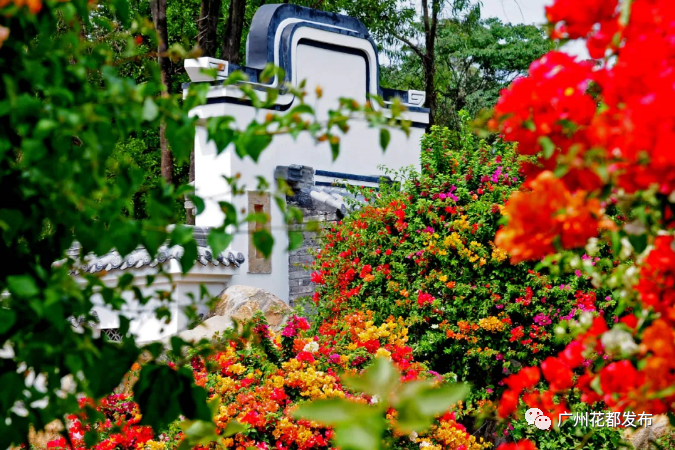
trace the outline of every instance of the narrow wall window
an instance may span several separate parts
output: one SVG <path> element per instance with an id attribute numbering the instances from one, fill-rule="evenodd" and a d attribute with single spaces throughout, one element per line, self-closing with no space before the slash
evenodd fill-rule
<path id="1" fill-rule="evenodd" d="M 266 259 L 261 251 L 254 246 L 253 241 L 253 233 L 263 228 L 270 229 L 270 220 L 271 216 L 270 209 L 270 194 L 264 192 L 248 191 L 248 212 L 258 214 L 262 213 L 268 215 L 268 221 L 265 225 L 255 222 L 249 222 L 249 233 L 248 264 L 248 273 L 254 273 L 267 274 L 271 273 L 271 258 Z"/>

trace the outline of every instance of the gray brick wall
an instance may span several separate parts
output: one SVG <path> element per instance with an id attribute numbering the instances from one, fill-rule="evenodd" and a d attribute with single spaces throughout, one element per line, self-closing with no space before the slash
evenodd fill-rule
<path id="1" fill-rule="evenodd" d="M 311 282 L 311 265 L 314 260 L 314 256 L 321 246 L 320 237 L 320 232 L 305 231 L 307 222 L 319 222 L 323 228 L 339 220 L 336 209 L 331 208 L 324 204 L 313 200 L 309 194 L 314 184 L 314 168 L 303 166 L 278 166 L 275 171 L 276 178 L 284 179 L 293 191 L 293 195 L 287 196 L 287 204 L 301 209 L 303 213 L 305 224 L 297 224 L 290 227 L 295 230 L 303 232 L 303 242 L 301 247 L 289 252 L 289 304 L 294 307 L 299 297 L 312 297 L 315 287 Z"/>
<path id="2" fill-rule="evenodd" d="M 297 299 L 301 297 L 312 296 L 316 287 L 310 280 L 312 271 L 310 266 L 314 260 L 314 256 L 316 252 L 321 246 L 320 233 L 304 231 L 303 234 L 303 242 L 301 247 L 290 252 L 289 255 L 289 301 L 291 306 L 295 306 Z M 301 207 L 306 221 L 316 221 L 320 223 L 322 227 L 329 226 L 338 220 L 335 210 L 331 211 L 322 211 L 313 207 Z M 288 197 L 287 201 L 289 205 L 298 206 L 293 197 Z M 302 225 L 295 225 L 295 230 L 300 230 L 305 227 Z"/>

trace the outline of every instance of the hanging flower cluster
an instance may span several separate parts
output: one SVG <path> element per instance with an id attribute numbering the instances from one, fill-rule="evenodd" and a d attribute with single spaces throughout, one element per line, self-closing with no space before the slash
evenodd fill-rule
<path id="1" fill-rule="evenodd" d="M 675 6 L 667 0 L 603 1 L 557 0 L 546 10 L 555 38 L 586 38 L 588 50 L 598 63 L 581 62 L 556 51 L 533 63 L 528 77 L 518 80 L 501 95 L 491 125 L 507 138 L 519 141 L 519 152 L 537 160 L 525 169 L 527 190 L 513 194 L 505 206 L 508 225 L 499 232 L 495 243 L 508 251 L 513 261 L 536 260 L 555 253 L 544 265 L 574 272 L 579 278 L 588 277 L 596 288 L 609 287 L 621 294 L 624 317 L 611 320 L 595 307 L 600 295 L 577 292 L 575 313 L 582 312 L 578 321 L 566 316 L 570 342 L 561 353 L 504 380 L 507 385 L 522 373 L 538 374 L 543 380 L 538 386 L 534 376 L 526 378 L 532 382 L 520 390 L 509 387 L 503 394 L 498 410 L 502 418 L 518 411 L 520 398 L 530 407 L 533 403 L 529 393 L 551 399 L 549 406 L 558 411 L 566 400 L 580 394 L 582 402 L 592 406 L 599 401 L 616 412 L 660 414 L 675 411 L 675 362 L 675 243 L 672 233 L 675 204 L 675 153 L 671 149 L 675 131 L 672 87 L 675 80 Z M 593 259 L 599 245 L 610 250 L 614 265 Z M 614 221 L 607 217 L 614 210 Z"/>

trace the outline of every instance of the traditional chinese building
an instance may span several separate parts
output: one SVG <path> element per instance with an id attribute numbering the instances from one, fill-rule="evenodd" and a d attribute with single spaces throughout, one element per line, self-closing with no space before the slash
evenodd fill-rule
<path id="1" fill-rule="evenodd" d="M 123 314 L 132 318 L 131 329 L 143 341 L 159 339 L 185 329 L 188 321 L 181 310 L 193 297 L 198 298 L 202 283 L 210 295 L 217 295 L 229 285 L 245 285 L 265 289 L 288 303 L 313 291 L 305 265 L 312 261 L 312 249 L 319 247 L 315 233 L 305 232 L 303 247 L 289 253 L 287 227 L 270 191 L 257 191 L 258 175 L 270 180 L 283 177 L 295 193 L 286 199 L 287 203 L 300 207 L 308 220 L 335 221 L 349 211 L 347 190 L 334 182 L 376 187 L 384 173 L 382 166 L 394 169 L 419 165 L 419 141 L 428 123 L 428 110 L 423 107 L 425 96 L 423 92 L 390 90 L 379 86 L 379 65 L 377 48 L 364 25 L 358 19 L 288 4 L 271 4 L 260 7 L 253 19 L 246 46 L 246 67 L 208 57 L 185 61 L 185 67 L 192 83 L 210 84 L 206 105 L 193 109 L 192 114 L 204 119 L 221 116 L 232 116 L 240 128 L 254 120 L 263 121 L 269 110 L 283 112 L 300 103 L 294 95 L 283 92 L 268 110 L 257 110 L 245 99 L 240 84 L 223 87 L 223 80 L 239 69 L 249 76 L 247 83 L 263 100 L 266 94 L 264 88 L 288 82 L 297 85 L 305 79 L 308 95 L 304 101 L 314 107 L 320 121 L 327 119 L 329 110 L 338 108 L 338 99 L 345 97 L 364 103 L 371 93 L 385 98 L 385 116 L 393 99 L 398 96 L 408 109 L 403 116 L 414 123 L 410 137 L 398 130 L 392 130 L 391 140 L 385 153 L 381 150 L 378 129 L 370 128 L 365 120 L 352 119 L 348 133 L 341 138 L 340 154 L 334 161 L 328 143 L 316 143 L 310 136 L 302 135 L 295 140 L 290 136 L 277 136 L 256 162 L 238 157 L 232 146 L 219 153 L 203 127 L 198 127 L 195 144 L 195 190 L 205 201 L 205 211 L 196 217 L 195 235 L 199 245 L 199 259 L 188 275 L 181 275 L 177 260 L 183 255 L 180 247 L 163 247 L 153 260 L 143 248 L 123 257 L 116 252 L 91 258 L 82 272 L 105 272 L 103 280 L 113 285 L 123 273 L 133 273 L 135 285 L 147 295 L 159 289 L 172 290 L 177 301 L 170 305 L 173 319 L 167 326 L 154 318 L 153 310 L 162 303 L 158 299 L 143 306 L 130 297 Z M 254 248 L 250 238 L 252 228 L 236 234 L 229 248 L 219 255 L 212 255 L 205 238 L 209 228 L 221 226 L 225 217 L 219 205 L 220 200 L 232 203 L 238 211 L 265 213 L 271 219 L 267 224 L 275 240 L 272 257 L 266 258 Z M 100 328 L 114 338 L 119 323 L 118 314 L 99 302 Z M 265 85 L 259 77 L 268 62 L 285 69 L 285 79 L 274 78 Z M 233 195 L 225 178 L 240 175 L 239 186 L 246 186 L 246 195 Z M 156 274 L 160 265 L 172 278 L 160 277 L 151 288 L 145 288 L 146 276 Z M 216 68 L 216 79 L 202 70 Z M 324 93 L 320 99 L 314 93 L 318 85 Z"/>

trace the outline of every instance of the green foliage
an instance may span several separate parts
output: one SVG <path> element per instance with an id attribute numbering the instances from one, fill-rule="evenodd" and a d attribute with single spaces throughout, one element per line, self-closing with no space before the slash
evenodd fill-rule
<path id="1" fill-rule="evenodd" d="M 127 290 L 143 305 L 150 300 L 126 277 L 121 277 L 117 286 L 105 286 L 98 277 L 83 274 L 81 285 L 72 276 L 76 261 L 65 256 L 74 241 L 81 243 L 81 258 L 91 252 L 101 255 L 115 248 L 124 256 L 141 244 L 153 255 L 167 240 L 184 246 L 183 271 L 187 271 L 196 259 L 196 243 L 188 227 L 167 228 L 181 221 L 180 205 L 189 186 L 167 186 L 157 175 L 155 135 L 147 130 L 157 130 L 161 121 L 167 124 L 167 136 L 177 164 L 187 164 L 198 118 L 188 116 L 188 111 L 204 102 L 207 85 L 194 86 L 186 97 L 163 93 L 155 58 L 146 53 L 156 40 L 149 20 L 141 15 L 146 6 L 120 0 L 96 10 L 85 0 L 66 2 L 45 2 L 38 14 L 12 4 L 0 8 L 0 25 L 10 31 L 0 48 L 0 65 L 12 69 L 3 73 L 0 88 L 0 212 L 0 251 L 7 262 L 0 272 L 1 312 L 0 342 L 12 355 L 0 360 L 0 375 L 5 387 L 0 402 L 0 448 L 26 441 L 31 423 L 37 430 L 77 408 L 76 394 L 60 391 L 63 378 L 73 379 L 75 393 L 97 398 L 112 390 L 142 351 L 129 332 L 129 320 L 120 316 L 120 333 L 125 337 L 123 346 L 99 337 L 90 326 L 95 293 L 112 309 L 122 310 L 128 299 L 122 294 Z M 397 126 L 399 117 L 388 118 L 366 105 L 351 106 L 349 110 L 331 112 L 336 119 L 320 125 L 311 114 L 298 122 L 291 113 L 269 116 L 267 121 L 233 131 L 232 143 L 243 157 L 257 158 L 275 135 L 307 133 L 315 139 L 346 132 L 345 122 L 356 114 L 363 114 L 373 127 Z M 177 375 L 158 366 L 145 375 L 139 387 L 144 420 L 153 425 L 167 423 L 179 414 L 204 419 L 204 398 L 190 377 Z M 208 241 L 221 250 L 230 237 L 221 226 Z M 24 378 L 38 374 L 45 386 L 25 385 Z M 262 235 L 257 240 L 266 254 L 271 250 L 272 240 Z M 84 319 L 84 325 L 76 330 L 65 320 L 72 317 Z M 189 55 L 178 46 L 171 47 L 170 57 L 178 58 Z M 169 319 L 168 308 L 163 306 L 155 312 L 159 319 Z M 243 223 L 234 213 L 227 218 L 234 226 Z M 156 359 L 159 355 L 156 345 L 148 347 Z M 200 210 L 204 208 L 202 199 L 192 198 Z M 283 210 L 289 221 L 296 217 L 291 211 Z M 299 88 L 287 87 L 301 97 Z"/>
<path id="2" fill-rule="evenodd" d="M 335 442 L 341 449 L 360 450 L 375 450 L 379 448 L 386 426 L 385 415 L 388 408 L 395 408 L 399 413 L 396 426 L 401 433 L 421 432 L 429 428 L 436 416 L 446 411 L 452 406 L 465 397 L 469 387 L 461 384 L 449 385 L 435 389 L 430 381 L 418 381 L 403 385 L 400 380 L 401 375 L 389 359 L 377 358 L 360 376 L 343 378 L 342 382 L 355 392 L 365 392 L 377 400 L 374 405 L 368 406 L 342 399 L 319 400 L 300 406 L 294 414 L 297 418 L 313 420 L 333 426 L 335 431 Z"/>
<path id="3" fill-rule="evenodd" d="M 536 271 L 534 264 L 510 265 L 506 253 L 494 246 L 494 237 L 501 224 L 501 210 L 510 193 L 520 186 L 519 162 L 513 147 L 498 140 L 491 145 L 472 136 L 466 123 L 459 132 L 436 127 L 422 139 L 422 172 L 407 171 L 402 192 L 382 185 L 378 194 L 365 192 L 372 202 L 325 233 L 325 244 L 316 261 L 314 278 L 319 284 L 314 300 L 318 303 L 318 317 L 325 318 L 363 308 L 372 311 L 375 324 L 390 316 L 405 317 L 410 330 L 410 340 L 415 356 L 441 374 L 452 373 L 474 385 L 465 412 L 470 412 L 479 404 L 500 394 L 499 382 L 507 375 L 556 353 L 562 349 L 553 332 L 557 323 L 576 317 L 582 309 L 605 310 L 615 303 L 608 291 L 593 291 L 590 278 L 582 272 L 558 277 Z M 605 264 L 587 256 L 584 264 Z"/>
<path id="4" fill-rule="evenodd" d="M 457 130 L 462 126 L 458 111 L 465 110 L 473 117 L 481 110 L 492 108 L 497 100 L 500 90 L 506 87 L 518 76 L 525 75 L 530 64 L 553 48 L 553 43 L 543 30 L 533 25 L 505 24 L 496 18 L 480 19 L 480 5 L 474 5 L 458 16 L 440 20 L 435 50 L 435 87 L 439 104 L 437 123 Z M 394 52 L 392 58 L 395 63 L 382 69 L 382 84 L 401 89 L 415 89 L 424 90 L 423 66 L 418 56 L 404 47 L 403 51 Z"/>

